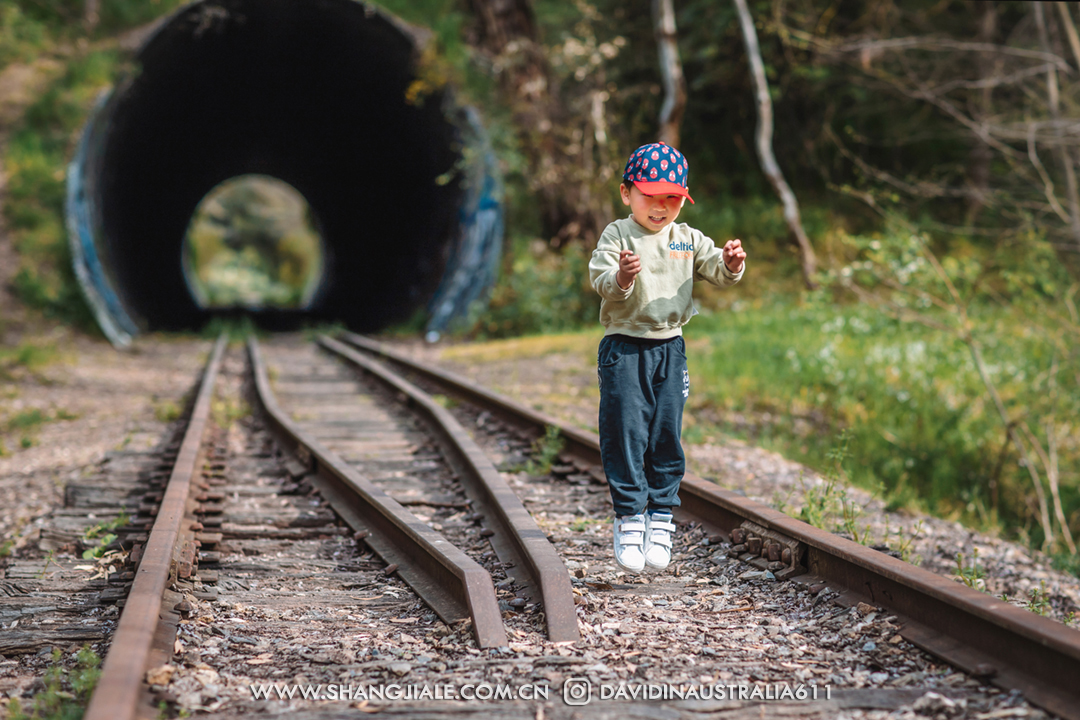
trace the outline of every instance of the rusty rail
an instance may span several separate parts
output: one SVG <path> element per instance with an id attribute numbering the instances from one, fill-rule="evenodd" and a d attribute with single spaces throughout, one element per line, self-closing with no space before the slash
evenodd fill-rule
<path id="1" fill-rule="evenodd" d="M 278 442 L 295 453 L 308 464 L 313 474 L 309 479 L 338 514 L 389 565 L 397 565 L 397 574 L 448 624 L 471 618 L 478 647 L 483 648 L 507 646 L 507 638 L 491 578 L 486 570 L 383 491 L 350 467 L 347 463 L 292 421 L 280 408 L 271 389 L 257 340 L 249 338 L 248 347 L 258 398 Z"/>
<path id="2" fill-rule="evenodd" d="M 846 602 L 863 601 L 890 609 L 902 624 L 901 635 L 913 644 L 969 673 L 1006 689 L 1018 689 L 1033 703 L 1070 720 L 1080 720 L 1080 704 L 1075 683 L 1080 676 L 1080 631 L 1073 629 L 798 520 L 688 473 L 680 489 L 681 516 L 705 522 L 753 552 L 743 552 L 740 558 L 779 570 L 777 562 L 791 575 L 805 570 L 842 590 Z M 341 336 L 356 347 L 394 361 L 512 422 L 542 431 L 545 426 L 557 427 L 567 442 L 567 453 L 594 474 L 601 473 L 598 438 L 476 385 L 457 375 L 418 363 L 391 347 L 349 332 Z M 775 547 L 777 557 L 770 562 L 761 556 Z"/>
<path id="3" fill-rule="evenodd" d="M 85 715 L 85 720 L 125 720 L 136 717 L 144 687 L 144 679 L 163 617 L 163 599 L 171 577 L 175 577 L 178 543 L 189 507 L 191 486 L 202 454 L 202 440 L 209 418 L 214 388 L 226 342 L 224 334 L 217 340 L 206 366 L 190 419 L 163 497 L 103 666 L 101 675 Z"/>
<path id="4" fill-rule="evenodd" d="M 333 339 L 323 336 L 317 341 L 326 349 L 372 375 L 409 398 L 414 408 L 423 415 L 438 437 L 444 453 L 477 511 L 481 513 L 494 533 L 489 539 L 500 560 L 508 565 L 507 575 L 528 592 L 539 595 L 543 604 L 548 636 L 551 641 L 577 641 L 580 635 L 568 570 L 544 533 L 489 459 L 452 414 L 433 400 L 429 395 L 380 364 Z"/>

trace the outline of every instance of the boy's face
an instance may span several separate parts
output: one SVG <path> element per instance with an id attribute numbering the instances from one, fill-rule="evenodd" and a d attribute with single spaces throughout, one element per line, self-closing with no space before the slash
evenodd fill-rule
<path id="1" fill-rule="evenodd" d="M 683 205 L 684 197 L 677 195 L 658 195 L 652 196 L 644 194 L 635 184 L 628 189 L 624 183 L 620 188 L 623 203 L 631 208 L 633 218 L 637 223 L 650 232 L 657 232 L 676 220 Z"/>

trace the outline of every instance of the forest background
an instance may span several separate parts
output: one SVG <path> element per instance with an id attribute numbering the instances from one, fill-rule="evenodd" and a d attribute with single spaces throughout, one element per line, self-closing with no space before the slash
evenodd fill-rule
<path id="1" fill-rule="evenodd" d="M 688 155 L 694 200 L 680 218 L 720 241 L 740 236 L 749 251 L 747 278 L 734 289 L 697 288 L 698 317 L 686 328 L 696 389 L 688 405 L 686 439 L 692 442 L 720 432 L 738 436 L 871 488 L 893 508 L 925 510 L 1014 538 L 1052 554 L 1060 566 L 1080 573 L 1074 536 L 1080 532 L 1080 195 L 1076 173 L 1080 135 L 1080 40 L 1076 32 L 1077 3 L 854 0 L 759 0 L 746 6 L 760 50 L 750 53 L 737 2 L 713 0 L 384 0 L 383 7 L 434 32 L 419 75 L 426 83 L 449 84 L 485 118 L 504 171 L 508 217 L 503 273 L 488 302 L 457 327 L 458 336 L 476 338 L 558 333 L 585 340 L 596 337 L 599 299 L 588 284 L 587 261 L 599 229 L 623 212 L 616 189 L 629 150 L 664 135 Z M 70 269 L 63 217 L 65 167 L 94 98 L 127 68 L 124 35 L 181 5 L 174 0 L 0 0 L 0 78 L 31 70 L 41 78 L 32 103 L 5 135 L 4 238 L 14 251 L 5 277 L 24 308 L 39 317 L 95 333 Z M 772 106 L 771 149 L 800 209 L 794 221 L 762 166 L 760 117 Z M 0 347 L 0 372 L 45 352 L 30 342 Z M 318 264 L 292 243 L 289 275 L 269 278 L 277 293 L 302 266 Z M 203 263 L 223 267 L 224 247 L 207 235 Z"/>

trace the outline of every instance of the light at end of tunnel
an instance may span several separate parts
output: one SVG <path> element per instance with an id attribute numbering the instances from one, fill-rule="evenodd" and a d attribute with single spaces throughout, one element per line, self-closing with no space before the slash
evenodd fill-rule
<path id="1" fill-rule="evenodd" d="M 325 267 L 324 244 L 318 229 L 318 223 L 306 199 L 290 184 L 266 175 L 248 174 L 228 179 L 215 187 L 202 199 L 192 217 L 184 241 L 182 258 L 185 280 L 196 304 L 202 309 L 266 309 L 303 310 L 310 307 L 322 284 Z"/>

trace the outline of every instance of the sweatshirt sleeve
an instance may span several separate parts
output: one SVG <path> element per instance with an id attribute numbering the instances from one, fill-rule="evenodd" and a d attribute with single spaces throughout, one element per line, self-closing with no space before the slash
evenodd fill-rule
<path id="1" fill-rule="evenodd" d="M 741 279 L 745 271 L 745 260 L 741 271 L 733 274 L 723 261 L 722 246 L 718 248 L 712 239 L 695 230 L 694 247 L 694 281 L 704 280 L 721 287 L 735 284 Z"/>
<path id="2" fill-rule="evenodd" d="M 613 223 L 603 231 L 589 263 L 590 280 L 597 293 L 606 300 L 613 301 L 619 301 L 626 300 L 632 293 L 635 286 L 633 282 L 625 290 L 618 285 L 616 278 L 619 268 L 619 261 L 620 253 L 623 247 Z"/>

